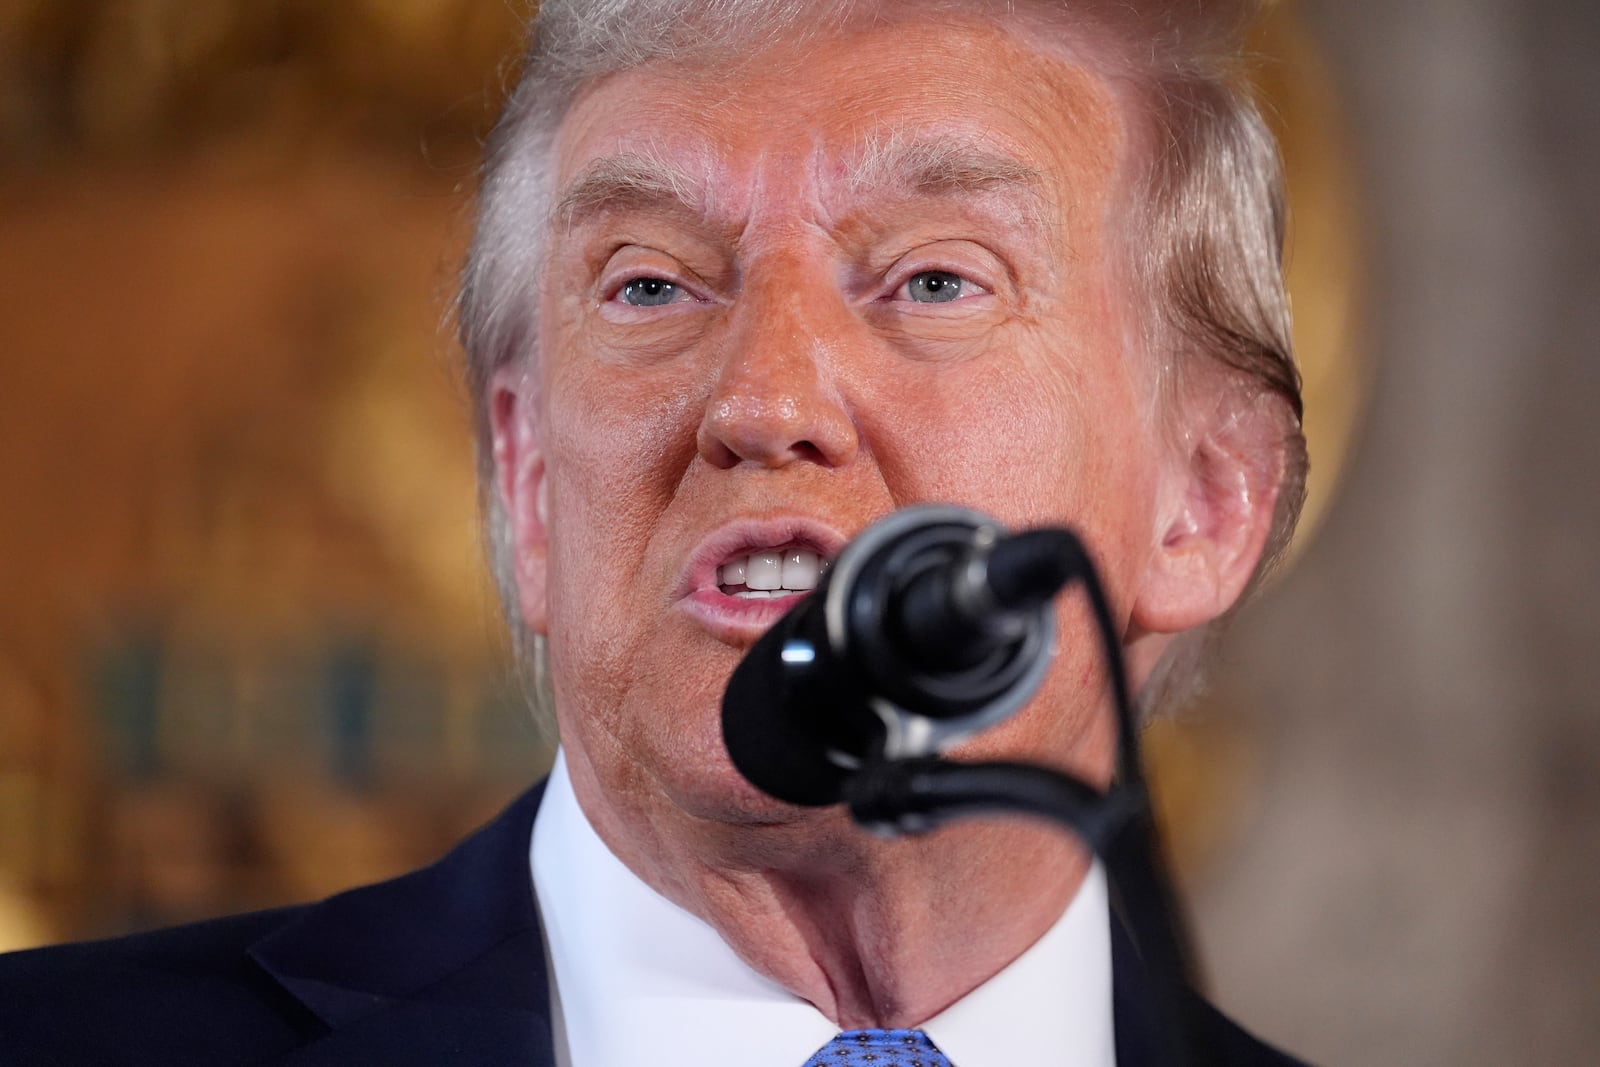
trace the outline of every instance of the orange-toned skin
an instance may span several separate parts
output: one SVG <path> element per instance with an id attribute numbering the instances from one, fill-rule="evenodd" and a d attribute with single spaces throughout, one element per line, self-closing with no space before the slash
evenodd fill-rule
<path id="1" fill-rule="evenodd" d="M 1273 495 L 1255 463 L 1235 463 L 1211 422 L 1237 424 L 1204 402 L 1179 434 L 1160 424 L 1149 360 L 1128 351 L 1125 299 L 1108 264 L 1108 210 L 1124 137 L 1120 109 L 1096 77 L 1032 50 L 992 24 L 943 21 L 935 27 L 902 22 L 767 53 L 735 72 L 649 66 L 600 80 L 580 96 L 557 136 L 558 193 L 601 158 L 640 153 L 709 190 L 703 204 L 621 199 L 556 226 L 542 299 L 538 365 L 502 372 L 492 397 L 499 482 L 514 528 L 517 582 L 526 623 L 547 636 L 563 744 L 581 805 L 614 853 L 659 891 L 712 924 L 749 964 L 813 1003 L 842 1027 L 916 1025 L 1014 960 L 1055 920 L 1080 883 L 1088 858 L 1059 831 L 1018 823 L 963 824 L 920 839 L 883 842 L 859 833 L 839 810 L 792 809 L 753 791 L 730 766 L 720 740 L 719 703 L 726 678 L 771 612 L 684 591 L 695 550 L 733 522 L 798 523 L 842 541 L 898 507 L 925 501 L 961 502 L 1015 524 L 1072 523 L 1097 553 L 1137 672 L 1146 671 L 1170 634 L 1213 618 L 1235 600 L 1258 556 Z M 1035 759 L 1101 782 L 1110 777 L 1115 743 L 1091 625 L 1070 598 L 1062 606 L 1058 657 L 1043 691 L 1026 712 L 969 745 L 966 754 Z M 860 179 L 859 147 L 870 138 L 899 144 L 933 135 L 1011 159 L 1044 177 L 1035 192 L 1007 185 L 926 189 Z M 966 279 L 959 299 L 934 305 L 909 300 L 908 278 L 933 269 Z M 677 300 L 662 307 L 631 306 L 622 287 L 638 277 L 674 282 Z"/>

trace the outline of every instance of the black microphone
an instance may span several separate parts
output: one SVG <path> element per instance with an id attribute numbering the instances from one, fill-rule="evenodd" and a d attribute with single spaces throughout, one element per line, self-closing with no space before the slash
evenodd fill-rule
<path id="1" fill-rule="evenodd" d="M 1009 716 L 1029 700 L 1047 673 L 1056 628 L 1049 602 L 1066 583 L 1083 573 L 1088 561 L 1076 537 L 1064 529 L 1043 528 L 1010 535 L 995 521 L 965 508 L 924 506 L 902 510 L 863 531 L 840 555 L 814 592 L 776 623 L 747 653 L 728 682 L 723 701 L 723 737 L 734 766 L 759 789 L 790 803 L 819 806 L 841 802 L 846 782 L 863 767 L 877 762 L 933 755 Z"/>

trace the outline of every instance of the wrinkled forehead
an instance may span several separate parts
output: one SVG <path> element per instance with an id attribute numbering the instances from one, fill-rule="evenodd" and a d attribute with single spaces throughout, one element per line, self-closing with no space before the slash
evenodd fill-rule
<path id="1" fill-rule="evenodd" d="M 744 217 L 810 208 L 828 209 L 877 190 L 899 189 L 910 193 L 1007 190 L 1022 211 L 1030 204 L 1043 215 L 1083 212 L 1102 199 L 1124 143 L 1121 107 L 1109 85 L 1089 66 L 1059 52 L 1041 50 L 1011 27 L 981 18 L 947 18 L 934 26 L 917 21 L 881 24 L 768 44 L 734 62 L 658 60 L 596 79 L 582 90 L 556 133 L 555 218 L 570 223 L 575 215 L 631 198 L 673 201 L 697 213 Z"/>

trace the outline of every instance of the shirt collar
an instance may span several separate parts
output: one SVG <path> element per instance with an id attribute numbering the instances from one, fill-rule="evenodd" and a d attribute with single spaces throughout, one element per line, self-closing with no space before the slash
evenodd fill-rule
<path id="1" fill-rule="evenodd" d="M 530 863 L 551 960 L 551 978 L 573 1067 L 650 1062 L 655 1067 L 698 1067 L 736 1055 L 745 1067 L 798 1067 L 838 1032 L 820 1011 L 747 966 L 708 924 L 659 895 L 612 854 L 592 828 L 574 795 L 560 752 L 531 834 Z M 1070 906 L 1043 937 L 1002 971 L 921 1027 L 958 1067 L 1003 1067 L 1018 1062 L 1105 1066 L 1114 1063 L 1109 922 L 1104 872 L 1096 861 Z"/>

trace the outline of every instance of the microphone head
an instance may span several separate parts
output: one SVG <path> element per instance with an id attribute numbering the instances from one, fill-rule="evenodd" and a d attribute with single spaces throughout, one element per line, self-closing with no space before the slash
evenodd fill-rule
<path id="1" fill-rule="evenodd" d="M 978 549 L 986 553 L 1005 535 L 999 524 L 969 509 L 926 505 L 897 512 L 864 531 L 841 554 L 820 584 L 749 650 L 730 678 L 723 700 L 723 737 L 734 766 L 761 790 L 793 804 L 824 805 L 840 802 L 849 779 L 872 762 L 935 754 L 1014 713 L 1033 695 L 1048 670 L 1055 620 L 1046 595 L 1025 609 L 999 604 L 1016 625 L 992 628 L 984 618 L 962 631 L 963 620 L 916 618 L 924 610 L 944 612 L 945 586 L 959 580 L 968 556 Z M 928 655 L 910 635 L 953 632 L 962 640 L 987 642 L 971 656 Z M 907 596 L 920 585 L 927 593 Z"/>
<path id="2" fill-rule="evenodd" d="M 865 755 L 882 748 L 882 726 L 874 716 L 836 714 L 853 699 L 839 695 L 825 663 L 830 653 L 801 634 L 815 628 L 816 610 L 806 612 L 808 601 L 796 606 L 750 649 L 729 680 L 724 696 L 722 720 L 724 742 L 735 767 L 761 791 L 791 804 L 820 807 L 841 802 L 845 784 L 857 769 L 838 753 L 851 749 Z"/>

